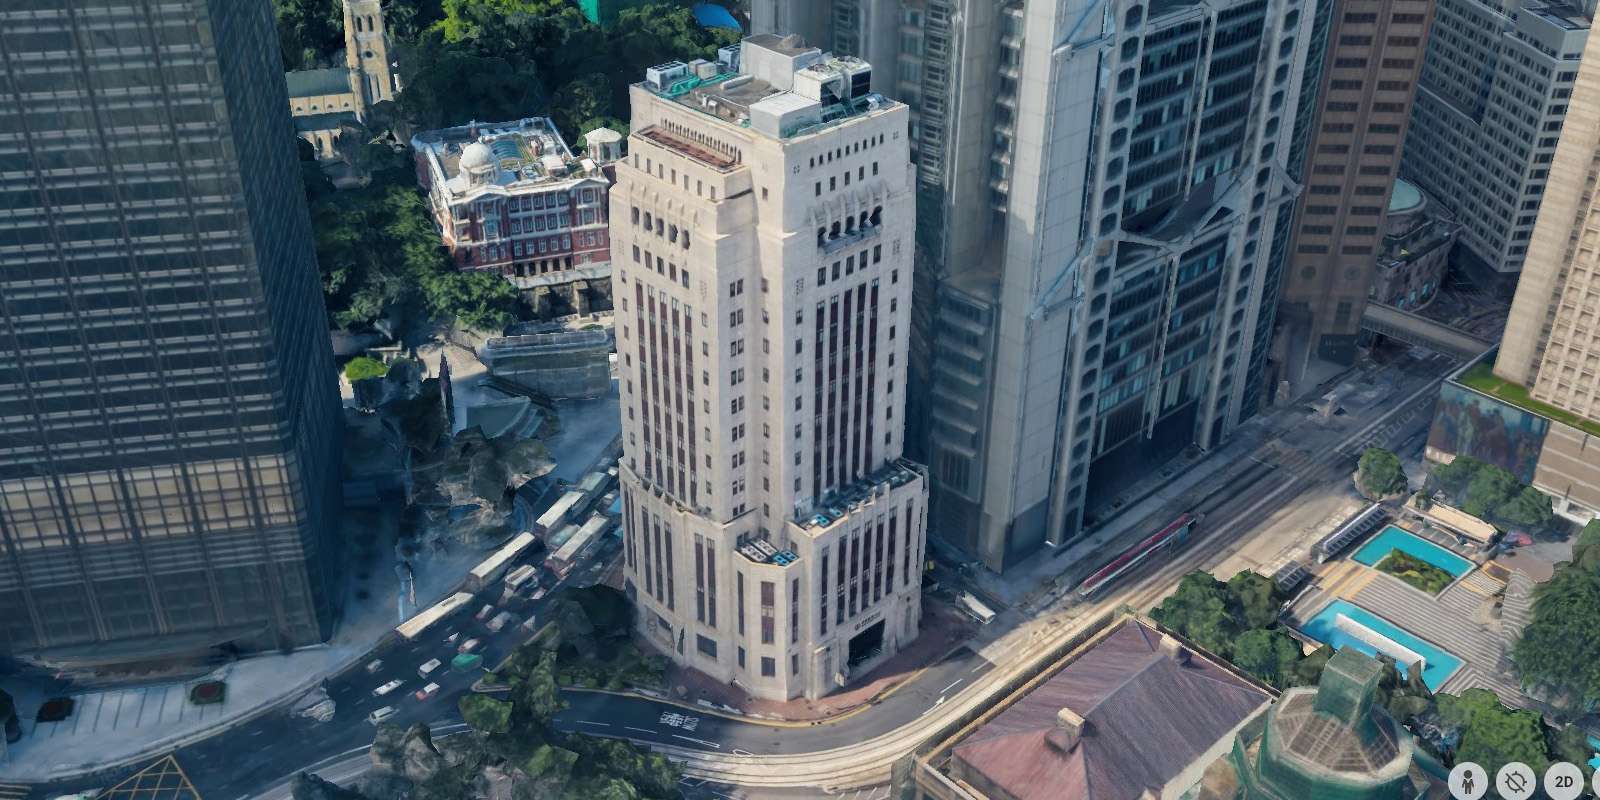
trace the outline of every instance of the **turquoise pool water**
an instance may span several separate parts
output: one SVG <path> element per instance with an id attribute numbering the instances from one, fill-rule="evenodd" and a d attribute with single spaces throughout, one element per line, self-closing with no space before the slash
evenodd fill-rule
<path id="1" fill-rule="evenodd" d="M 1302 632 L 1313 639 L 1330 645 L 1337 649 L 1352 647 L 1368 655 L 1378 655 L 1375 647 L 1336 627 L 1335 618 L 1341 614 L 1422 656 L 1425 662 L 1422 678 L 1431 691 L 1436 691 L 1462 664 L 1460 659 L 1413 635 L 1365 609 L 1343 600 L 1334 600 L 1301 628 Z"/>
<path id="2" fill-rule="evenodd" d="M 1453 577 L 1459 577 L 1472 569 L 1472 562 L 1445 549 L 1392 525 L 1386 527 L 1376 536 L 1358 550 L 1353 557 L 1355 561 L 1373 567 L 1395 549 L 1448 572 Z"/>

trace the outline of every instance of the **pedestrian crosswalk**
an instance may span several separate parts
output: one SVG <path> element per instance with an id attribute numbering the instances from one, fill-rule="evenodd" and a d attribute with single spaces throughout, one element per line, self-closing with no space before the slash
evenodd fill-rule
<path id="1" fill-rule="evenodd" d="M 31 787 L 27 785 L 11 783 L 0 782 L 0 800 L 25 800 L 29 795 L 31 791 Z"/>

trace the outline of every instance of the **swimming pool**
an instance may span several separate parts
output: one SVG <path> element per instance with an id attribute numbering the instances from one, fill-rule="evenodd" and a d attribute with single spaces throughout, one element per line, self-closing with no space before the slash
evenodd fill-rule
<path id="1" fill-rule="evenodd" d="M 1459 577 L 1472 569 L 1472 562 L 1441 547 L 1411 534 L 1390 524 L 1353 555 L 1355 561 L 1373 567 L 1393 551 L 1398 550 L 1445 571 L 1453 577 Z"/>
<path id="2" fill-rule="evenodd" d="M 1301 628 L 1302 632 L 1311 638 L 1339 649 L 1349 646 L 1368 655 L 1378 655 L 1378 648 L 1336 625 L 1336 619 L 1341 615 L 1415 653 L 1421 655 L 1425 661 L 1422 678 L 1431 691 L 1436 691 L 1463 664 L 1459 658 L 1438 648 L 1359 606 L 1343 600 L 1334 600 Z"/>

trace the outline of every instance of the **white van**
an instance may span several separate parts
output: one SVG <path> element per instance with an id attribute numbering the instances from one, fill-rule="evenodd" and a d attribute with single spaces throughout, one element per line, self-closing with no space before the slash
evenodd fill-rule
<path id="1" fill-rule="evenodd" d="M 421 665 L 418 670 L 419 677 L 426 678 L 434 671 L 440 667 L 442 663 L 440 659 L 434 658 Z"/>
<path id="2" fill-rule="evenodd" d="M 372 712 L 367 719 L 369 723 L 375 726 L 395 715 L 397 712 L 395 708 L 391 706 L 386 706 Z"/>

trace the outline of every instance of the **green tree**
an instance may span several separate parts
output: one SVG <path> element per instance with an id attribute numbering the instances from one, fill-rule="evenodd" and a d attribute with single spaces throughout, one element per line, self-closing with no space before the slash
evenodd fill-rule
<path id="1" fill-rule="evenodd" d="M 463 720 L 470 726 L 481 733 L 506 733 L 510 728 L 510 720 L 513 707 L 511 703 L 501 701 L 483 694 L 472 693 L 462 697 L 458 704 Z"/>
<path id="2" fill-rule="evenodd" d="M 329 64 L 344 47 L 342 6 L 338 0 L 274 0 L 275 15 L 285 70 L 298 70 Z"/>
<path id="3" fill-rule="evenodd" d="M 367 356 L 359 356 L 348 361 L 344 368 L 344 374 L 347 380 L 353 383 L 360 380 L 376 378 L 380 378 L 387 374 L 389 368 L 382 362 Z"/>
<path id="4" fill-rule="evenodd" d="M 290 784 L 291 796 L 293 800 L 364 800 L 365 796 L 359 792 L 341 787 L 318 776 L 301 771 L 293 777 Z"/>
<path id="5" fill-rule="evenodd" d="M 1432 481 L 1452 497 L 1460 496 L 1478 473 L 1488 466 L 1485 462 L 1466 456 L 1457 456 L 1450 463 L 1436 468 L 1431 474 Z"/>
<path id="6" fill-rule="evenodd" d="M 1593 774 L 1594 770 L 1588 763 L 1594 755 L 1594 749 L 1588 742 L 1588 733 L 1577 725 L 1569 724 L 1557 730 L 1549 731 L 1548 748 L 1551 755 L 1556 760 L 1569 762 L 1578 765 L 1587 779 Z"/>
<path id="7" fill-rule="evenodd" d="M 1468 761 L 1480 764 L 1492 771 L 1513 760 L 1527 764 L 1539 775 L 1549 766 L 1550 756 L 1540 715 L 1532 711 L 1506 709 L 1492 692 L 1486 689 L 1468 689 L 1459 696 L 1439 695 L 1437 699 L 1440 716 L 1446 724 L 1461 729 L 1461 740 L 1455 755 L 1458 763 Z"/>
<path id="8" fill-rule="evenodd" d="M 1233 645 L 1232 661 L 1239 667 L 1267 683 L 1280 688 L 1285 688 L 1292 683 L 1295 666 L 1301 658 L 1300 646 L 1291 638 L 1277 631 L 1258 628 L 1246 631 L 1237 638 Z"/>
<path id="9" fill-rule="evenodd" d="M 520 300 L 516 289 L 502 276 L 495 272 L 481 271 L 461 271 L 448 269 L 428 271 L 422 274 L 420 286 L 426 306 L 435 319 L 455 318 L 462 326 L 472 329 L 497 333 L 514 319 Z"/>
<path id="10" fill-rule="evenodd" d="M 1232 642 L 1240 630 L 1232 611 L 1227 586 L 1205 571 L 1196 571 L 1184 576 L 1174 594 L 1165 599 L 1151 614 L 1156 621 L 1177 632 L 1209 651 L 1225 658 L 1230 654 Z"/>
<path id="11" fill-rule="evenodd" d="M 1492 465 L 1485 465 L 1473 477 L 1467 487 L 1462 507 L 1467 513 L 1480 517 L 1487 517 L 1517 494 L 1523 485 L 1508 471 Z"/>
<path id="12" fill-rule="evenodd" d="M 1557 570 L 1551 580 L 1536 588 L 1532 619 L 1511 651 L 1524 684 L 1542 683 L 1570 693 L 1583 703 L 1600 701 L 1600 638 L 1593 633 L 1600 628 L 1600 573 L 1580 567 L 1568 566 Z"/>
<path id="13" fill-rule="evenodd" d="M 1494 510 L 1494 516 L 1511 524 L 1528 528 L 1542 527 L 1550 522 L 1554 516 L 1551 497 L 1530 486 L 1523 486 L 1521 490 Z"/>
<path id="14" fill-rule="evenodd" d="M 462 124 L 472 120 L 499 121 L 520 118 L 546 105 L 547 91 L 537 67 L 533 62 L 487 54 L 446 42 L 436 27 L 422 33 L 414 43 L 400 46 L 400 70 L 405 89 L 397 101 L 403 113 L 414 127 L 429 129 Z"/>
<path id="15" fill-rule="evenodd" d="M 1284 598 L 1282 592 L 1275 581 L 1251 570 L 1243 570 L 1228 580 L 1227 589 L 1237 613 L 1240 628 L 1269 628 L 1276 623 Z"/>
<path id="16" fill-rule="evenodd" d="M 1363 452 L 1358 463 L 1357 480 L 1361 491 L 1368 497 L 1374 499 L 1387 496 L 1406 488 L 1407 480 L 1398 457 L 1392 452 L 1381 448 L 1369 447 Z"/>
<path id="17" fill-rule="evenodd" d="M 567 708 L 555 676 L 556 653 L 546 650 L 537 662 L 526 674 L 514 679 L 512 696 L 516 712 L 543 727 L 553 715 Z"/>
<path id="18" fill-rule="evenodd" d="M 1600 517 L 1587 523 L 1576 538 L 1574 542 L 1571 564 L 1590 571 L 1600 570 L 1600 536 Z"/>
<path id="19" fill-rule="evenodd" d="M 1292 685 L 1301 686 L 1309 686 L 1316 685 L 1320 680 L 1322 671 L 1335 652 L 1331 646 L 1324 644 L 1319 647 L 1294 666 Z"/>

